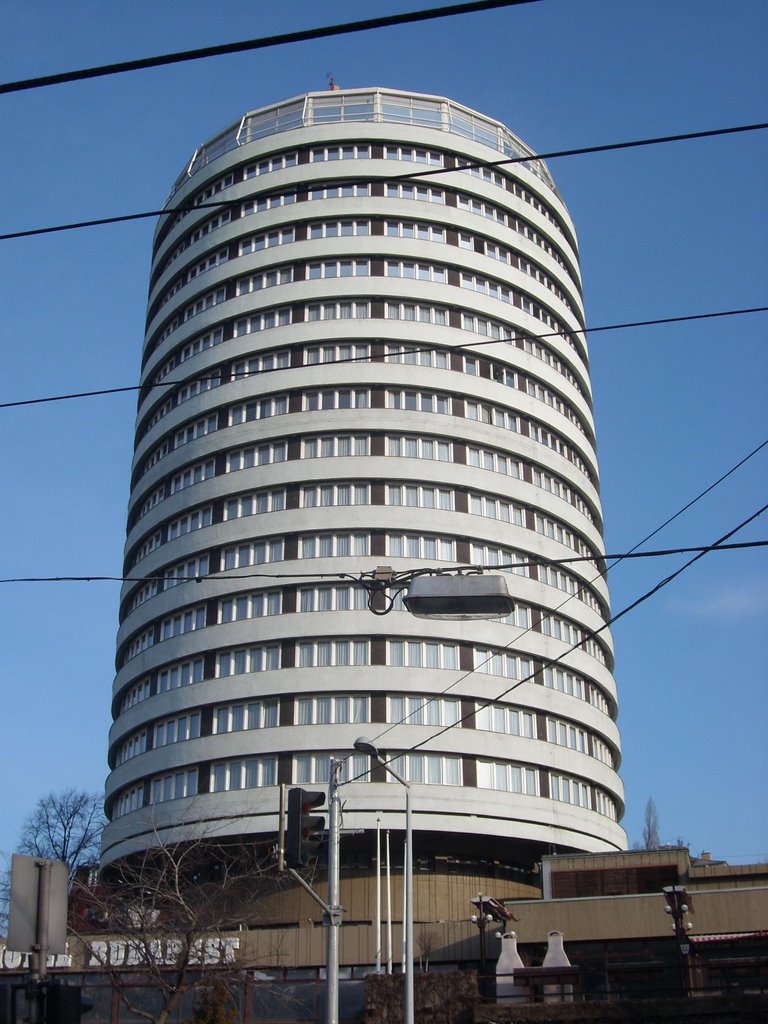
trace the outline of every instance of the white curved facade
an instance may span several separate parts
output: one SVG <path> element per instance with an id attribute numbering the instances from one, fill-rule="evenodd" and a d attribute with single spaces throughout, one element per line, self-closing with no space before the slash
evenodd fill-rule
<path id="1" fill-rule="evenodd" d="M 483 857 L 492 838 L 493 858 L 525 867 L 550 850 L 606 851 L 625 847 L 611 634 L 587 637 L 609 617 L 608 585 L 596 573 L 603 546 L 588 365 L 575 230 L 544 165 L 503 126 L 442 98 L 371 89 L 311 94 L 251 113 L 196 152 L 167 206 L 155 236 L 129 510 L 113 704 L 104 859 L 108 861 L 164 838 L 276 833 L 279 783 L 325 788 L 329 754 L 350 756 L 355 738 L 367 734 L 390 757 L 428 741 L 398 764 L 413 782 L 415 857 Z M 415 619 L 400 607 L 375 617 L 356 578 L 382 564 L 396 569 L 528 563 L 506 575 L 517 606 L 512 621 L 453 623 Z M 348 762 L 344 829 L 402 828 L 403 791 L 356 753 Z M 532 159 L 495 168 L 459 169 L 512 156 Z M 557 566 L 530 563 L 577 556 L 594 559 Z M 348 842 L 369 845 L 370 830 Z"/>

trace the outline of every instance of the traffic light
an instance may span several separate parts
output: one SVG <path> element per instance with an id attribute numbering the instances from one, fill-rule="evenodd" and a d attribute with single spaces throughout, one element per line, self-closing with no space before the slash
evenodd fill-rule
<path id="1" fill-rule="evenodd" d="M 48 984 L 46 988 L 46 1007 L 45 1020 L 46 1024 L 80 1024 L 82 1014 L 92 1009 L 93 1005 L 90 1001 L 82 997 L 81 986 L 61 984 Z"/>
<path id="2" fill-rule="evenodd" d="M 324 829 L 325 817 L 308 814 L 311 810 L 325 803 L 326 797 L 325 792 L 312 792 L 299 788 L 291 788 L 288 793 L 285 845 L 285 864 L 290 867 L 300 867 L 306 865 L 315 853 L 319 844 L 318 833 Z"/>

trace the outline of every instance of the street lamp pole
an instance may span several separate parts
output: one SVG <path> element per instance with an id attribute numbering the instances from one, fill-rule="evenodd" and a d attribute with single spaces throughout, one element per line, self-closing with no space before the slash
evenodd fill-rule
<path id="1" fill-rule="evenodd" d="M 403 1016 L 404 1024 L 414 1024 L 414 976 L 413 953 L 414 946 L 413 935 L 413 862 L 411 785 L 393 767 L 390 763 L 384 760 L 373 742 L 364 736 L 354 742 L 354 749 L 370 755 L 394 778 L 406 789 L 406 827 L 405 832 L 406 850 L 404 870 L 405 911 L 404 1006 Z"/>

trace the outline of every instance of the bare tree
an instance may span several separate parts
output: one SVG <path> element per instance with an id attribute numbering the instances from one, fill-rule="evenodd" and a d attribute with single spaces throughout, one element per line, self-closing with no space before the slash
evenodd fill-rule
<path id="1" fill-rule="evenodd" d="M 58 793 L 50 793 L 40 798 L 23 826 L 18 845 L 18 852 L 32 856 L 64 861 L 68 864 L 71 884 L 78 869 L 86 865 L 97 863 L 99 859 L 101 834 L 105 823 L 102 794 L 91 793 L 71 788 Z"/>
<path id="2" fill-rule="evenodd" d="M 438 936 L 434 930 L 422 925 L 416 938 L 416 948 L 419 958 L 420 969 L 425 972 L 429 972 L 429 964 L 430 956 L 434 953 L 438 946 Z"/>
<path id="3" fill-rule="evenodd" d="M 653 798 L 649 798 L 645 808 L 644 816 L 643 837 L 642 849 L 647 850 L 653 850 L 658 849 L 660 845 L 659 830 L 659 821 L 657 809 Z"/>
<path id="4" fill-rule="evenodd" d="M 272 850 L 247 844 L 201 840 L 177 844 L 163 843 L 156 834 L 154 847 L 108 866 L 96 882 L 79 876 L 72 893 L 78 909 L 73 938 L 81 944 L 87 963 L 101 968 L 110 978 L 128 1012 L 153 1024 L 164 1024 L 188 1007 L 192 992 L 209 991 L 214 978 L 226 979 L 240 971 L 237 932 L 239 923 L 254 916 L 254 906 L 262 896 L 278 887 Z"/>

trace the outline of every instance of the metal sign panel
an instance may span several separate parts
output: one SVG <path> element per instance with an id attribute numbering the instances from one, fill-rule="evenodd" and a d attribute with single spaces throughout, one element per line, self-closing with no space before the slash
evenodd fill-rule
<path id="1" fill-rule="evenodd" d="M 66 931 L 68 884 L 68 868 L 65 862 L 12 854 L 11 893 L 9 912 L 7 948 L 17 952 L 34 952 L 41 941 L 45 942 L 48 954 L 63 954 L 66 948 Z M 40 906 L 40 885 L 47 874 L 47 898 Z M 46 928 L 47 936 L 41 935 L 41 924 Z"/>

